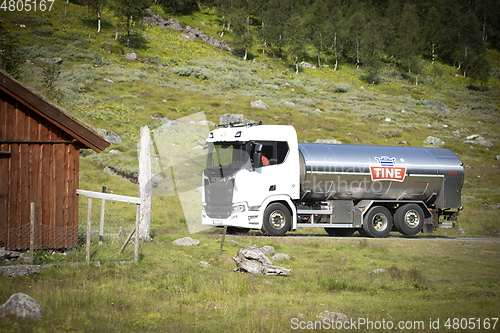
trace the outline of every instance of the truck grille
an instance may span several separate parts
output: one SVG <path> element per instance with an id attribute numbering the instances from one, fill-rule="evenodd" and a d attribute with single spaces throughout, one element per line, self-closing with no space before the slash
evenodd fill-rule
<path id="1" fill-rule="evenodd" d="M 219 181 L 210 183 L 206 178 L 205 180 L 204 188 L 205 192 L 205 204 L 206 202 L 205 210 L 207 214 L 210 218 L 223 219 L 227 218 L 231 215 L 232 209 L 232 204 L 234 184 L 234 179 L 231 179 L 223 181 Z"/>

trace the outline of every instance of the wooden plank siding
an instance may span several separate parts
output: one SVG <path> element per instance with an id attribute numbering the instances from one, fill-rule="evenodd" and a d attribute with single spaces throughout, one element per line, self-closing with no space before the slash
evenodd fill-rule
<path id="1" fill-rule="evenodd" d="M 0 154 L 0 245 L 9 250 L 29 249 L 30 202 L 35 202 L 36 240 L 35 238 L 35 249 L 62 248 L 69 248 L 77 246 L 78 210 L 78 198 L 75 191 L 78 187 L 79 156 L 80 142 L 76 141 L 67 133 L 3 91 L 0 91 L 0 151 L 9 153 Z"/>

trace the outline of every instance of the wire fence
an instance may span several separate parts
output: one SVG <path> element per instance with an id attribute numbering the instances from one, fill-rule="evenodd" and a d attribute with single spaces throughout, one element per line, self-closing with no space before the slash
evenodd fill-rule
<path id="1" fill-rule="evenodd" d="M 51 226 L 36 220 L 35 204 L 31 204 L 29 221 L 17 227 L 0 229 L 0 256 L 0 266 L 17 264 L 50 265 L 83 263 L 99 265 L 103 263 L 138 263 L 139 242 L 135 232 L 139 219 L 141 198 L 122 196 L 96 192 L 78 190 L 79 198 L 79 215 L 77 224 L 60 227 Z"/>

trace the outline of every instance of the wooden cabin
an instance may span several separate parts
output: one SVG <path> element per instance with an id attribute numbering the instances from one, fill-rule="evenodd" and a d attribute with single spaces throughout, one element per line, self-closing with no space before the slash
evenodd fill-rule
<path id="1" fill-rule="evenodd" d="M 35 202 L 35 249 L 58 249 L 76 247 L 78 240 L 78 198 L 76 191 L 79 185 L 79 149 L 90 148 L 97 152 L 104 150 L 110 144 L 94 130 L 76 119 L 60 108 L 29 90 L 4 72 L 0 72 L 0 247 L 4 247 L 8 250 L 20 250 L 29 248 L 30 238 L 30 203 Z"/>

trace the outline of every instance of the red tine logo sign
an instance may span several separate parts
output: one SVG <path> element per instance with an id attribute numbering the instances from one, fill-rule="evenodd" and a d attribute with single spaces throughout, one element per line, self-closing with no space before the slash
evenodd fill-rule
<path id="1" fill-rule="evenodd" d="M 386 156 L 376 157 L 375 158 L 380 165 L 374 166 L 370 166 L 370 169 L 372 181 L 378 181 L 385 180 L 403 182 L 406 175 L 406 167 L 399 167 L 395 166 L 396 158 L 390 158 Z"/>

